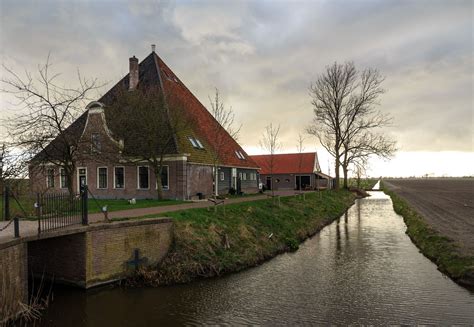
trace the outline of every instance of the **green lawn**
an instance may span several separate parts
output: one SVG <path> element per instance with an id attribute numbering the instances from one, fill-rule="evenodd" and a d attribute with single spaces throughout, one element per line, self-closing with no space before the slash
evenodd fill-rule
<path id="1" fill-rule="evenodd" d="M 109 212 L 115 211 L 142 208 L 154 207 L 170 205 L 175 205 L 179 204 L 186 203 L 185 201 L 173 200 L 160 200 L 152 199 L 136 200 L 136 204 L 131 204 L 126 200 L 109 200 L 101 199 L 95 200 L 89 197 L 88 208 L 88 212 L 91 213 L 101 212 L 101 208 L 106 205 Z"/>

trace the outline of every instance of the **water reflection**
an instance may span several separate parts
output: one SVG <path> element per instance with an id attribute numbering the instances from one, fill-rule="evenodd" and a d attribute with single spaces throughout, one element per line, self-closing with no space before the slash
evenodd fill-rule
<path id="1" fill-rule="evenodd" d="M 381 192 L 371 192 L 372 196 L 358 201 L 349 211 L 317 235 L 303 244 L 297 252 L 280 256 L 256 268 L 222 278 L 202 281 L 190 284 L 154 289 L 130 289 L 106 288 L 88 292 L 66 289 L 56 291 L 54 303 L 48 312 L 43 324 L 61 326 L 97 326 L 102 325 L 125 326 L 224 324 L 298 325 L 323 323 L 350 324 L 471 324 L 474 320 L 474 294 L 460 287 L 441 274 L 432 263 L 421 255 L 405 234 L 405 226 L 401 217 L 393 212 L 390 199 Z"/>

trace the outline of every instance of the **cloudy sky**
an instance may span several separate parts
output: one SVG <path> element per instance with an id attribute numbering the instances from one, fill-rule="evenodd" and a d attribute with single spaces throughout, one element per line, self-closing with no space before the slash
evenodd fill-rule
<path id="1" fill-rule="evenodd" d="M 117 1 L 48 1 L 0 0 L 0 52 L 2 63 L 21 71 L 25 68 L 33 71 L 51 53 L 53 63 L 66 82 L 72 81 L 78 68 L 84 76 L 95 77 L 111 86 L 128 71 L 128 57 L 135 55 L 141 60 L 149 54 L 151 43 L 157 44 L 157 52 L 204 105 L 208 106 L 208 97 L 217 86 L 227 105 L 234 109 L 237 120 L 243 124 L 239 141 L 249 153 L 262 153 L 258 142 L 265 126 L 272 122 L 281 125 L 282 152 L 295 151 L 297 137 L 313 118 L 308 88 L 325 67 L 334 62 L 354 61 L 358 68 L 370 67 L 379 69 L 386 78 L 383 86 L 388 92 L 381 97 L 380 110 L 394 116 L 394 126 L 386 132 L 397 140 L 400 151 L 391 162 L 373 160 L 370 175 L 420 175 L 428 173 L 439 175 L 474 175 L 473 124 L 473 2 L 452 0 L 438 1 L 164 1 L 121 2 Z M 315 139 L 308 136 L 305 143 L 306 151 L 319 150 L 323 168 L 327 171 L 328 158 Z M 8 115 L 6 96 L 2 95 L 0 117 Z"/>

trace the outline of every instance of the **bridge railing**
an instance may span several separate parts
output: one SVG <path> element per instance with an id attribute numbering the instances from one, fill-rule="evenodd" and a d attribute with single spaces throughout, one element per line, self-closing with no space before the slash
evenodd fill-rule
<path id="1" fill-rule="evenodd" d="M 79 224 L 88 225 L 88 193 L 87 186 L 83 186 L 79 194 L 61 193 L 55 193 L 37 194 L 35 205 L 38 223 L 38 234 L 63 228 L 73 225 Z"/>

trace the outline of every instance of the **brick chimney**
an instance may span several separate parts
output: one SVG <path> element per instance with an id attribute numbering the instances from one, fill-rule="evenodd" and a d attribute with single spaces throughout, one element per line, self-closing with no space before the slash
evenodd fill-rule
<path id="1" fill-rule="evenodd" d="M 138 59 L 134 56 L 130 58 L 129 59 L 129 71 L 130 69 L 129 76 L 129 90 L 133 90 L 137 87 L 139 80 L 139 76 Z"/>

